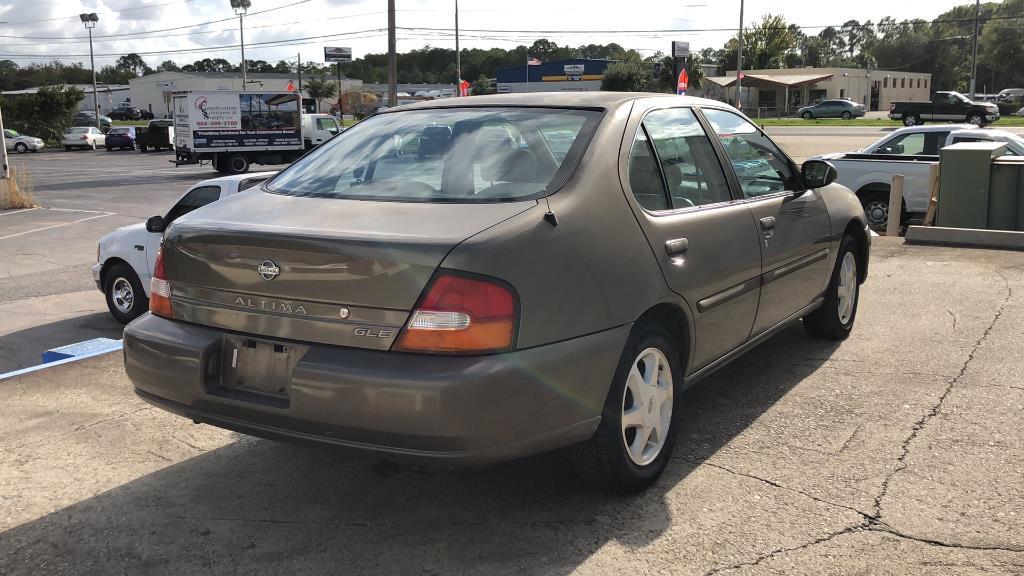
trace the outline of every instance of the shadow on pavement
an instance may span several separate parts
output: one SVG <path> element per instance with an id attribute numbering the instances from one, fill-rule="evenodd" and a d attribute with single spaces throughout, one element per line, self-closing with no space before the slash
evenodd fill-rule
<path id="1" fill-rule="evenodd" d="M 99 337 L 121 339 L 124 327 L 106 312 L 80 316 L 73 318 L 30 328 L 0 336 L 0 374 L 40 364 L 43 352 L 50 349 Z"/>
<path id="2" fill-rule="evenodd" d="M 106 573 L 336 573 L 359 574 L 537 573 L 568 574 L 608 544 L 626 549 L 625 555 L 638 554 L 673 525 L 673 508 L 689 502 L 690 493 L 668 495 L 704 461 L 741 432 L 825 361 L 836 346 L 811 340 L 796 325 L 685 394 L 685 411 L 676 456 L 659 483 L 642 495 L 618 497 L 579 484 L 561 453 L 553 453 L 471 472 L 433 475 L 405 472 L 381 475 L 366 461 L 327 450 L 241 437 L 234 443 L 168 467 L 0 534 L 0 564 L 14 573 L 65 572 Z M 675 526 L 692 521 L 676 515 Z M 609 573 L 621 572 L 622 567 L 604 566 Z"/>

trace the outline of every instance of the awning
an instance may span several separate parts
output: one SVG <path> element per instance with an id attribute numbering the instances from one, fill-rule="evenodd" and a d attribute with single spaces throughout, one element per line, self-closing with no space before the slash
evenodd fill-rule
<path id="1" fill-rule="evenodd" d="M 832 78 L 834 74 L 744 74 L 743 85 L 748 87 L 799 86 L 813 84 Z M 733 86 L 737 80 L 734 76 L 705 77 L 706 80 L 723 87 Z"/>

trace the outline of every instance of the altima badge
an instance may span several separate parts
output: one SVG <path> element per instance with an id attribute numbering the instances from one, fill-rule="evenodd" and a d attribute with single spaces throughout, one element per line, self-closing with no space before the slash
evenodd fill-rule
<path id="1" fill-rule="evenodd" d="M 280 274 L 280 269 L 272 260 L 265 260 L 257 269 L 264 280 L 272 280 Z"/>

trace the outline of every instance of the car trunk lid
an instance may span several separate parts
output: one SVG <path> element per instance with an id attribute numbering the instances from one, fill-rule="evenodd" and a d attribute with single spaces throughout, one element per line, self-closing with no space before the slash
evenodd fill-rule
<path id="1" fill-rule="evenodd" d="M 388 350 L 427 283 L 448 252 L 462 240 L 536 205 L 535 201 L 477 204 L 385 202 L 285 196 L 256 191 L 237 195 L 192 213 L 171 225 L 164 242 L 165 261 L 175 318 L 229 330 L 277 338 Z"/>

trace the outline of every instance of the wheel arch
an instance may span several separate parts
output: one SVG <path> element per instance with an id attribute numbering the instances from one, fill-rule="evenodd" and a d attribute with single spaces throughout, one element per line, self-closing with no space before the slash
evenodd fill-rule
<path id="1" fill-rule="evenodd" d="M 129 262 L 119 257 L 113 256 L 107 259 L 102 265 L 100 273 L 100 282 L 103 290 L 106 290 L 105 286 L 109 272 L 113 267 L 122 264 L 128 267 L 135 274 L 137 281 L 138 279 L 141 285 L 141 279 L 138 273 Z"/>
<path id="2" fill-rule="evenodd" d="M 691 356 L 691 346 L 692 340 L 690 336 L 692 328 L 689 315 L 677 304 L 666 302 L 662 302 L 647 309 L 636 321 L 633 326 L 653 324 L 665 327 L 672 339 L 680 356 L 679 360 L 683 370 L 683 378 L 689 374 L 689 360 Z"/>
<path id="3" fill-rule="evenodd" d="M 844 231 L 844 236 L 850 236 L 856 241 L 858 248 L 857 252 L 858 276 L 858 281 L 863 284 L 867 277 L 869 261 L 869 250 L 870 242 L 864 227 L 864 223 L 856 219 L 852 219 L 847 225 Z"/>

